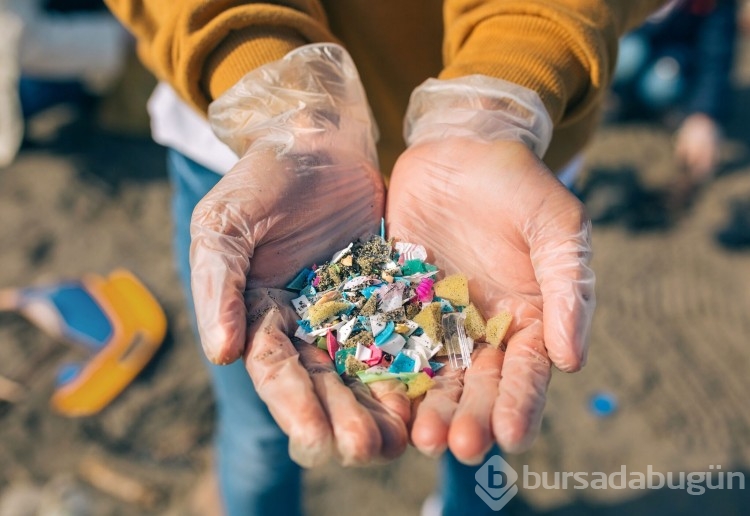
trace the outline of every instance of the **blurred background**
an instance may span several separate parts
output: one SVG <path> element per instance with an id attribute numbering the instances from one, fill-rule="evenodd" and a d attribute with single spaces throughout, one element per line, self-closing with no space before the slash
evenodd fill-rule
<path id="1" fill-rule="evenodd" d="M 210 474 L 214 406 L 209 384 L 171 258 L 170 190 L 165 171 L 165 151 L 151 140 L 145 104 L 156 83 L 135 58 L 132 41 L 95 0 L 54 1 L 0 0 L 0 289 L 44 285 L 123 267 L 138 276 L 162 306 L 168 322 L 165 340 L 149 364 L 119 396 L 95 416 L 68 417 L 50 408 L 50 399 L 60 384 L 60 364 L 91 358 L 80 348 L 45 333 L 16 311 L 0 312 L 0 516 L 35 515 L 215 514 Z M 623 40 L 615 85 L 605 104 L 602 125 L 591 144 L 568 171 L 578 171 L 575 190 L 593 218 L 598 304 L 588 365 L 577 375 L 554 374 L 541 436 L 531 452 L 506 458 L 517 471 L 553 472 L 643 472 L 707 471 L 717 464 L 724 471 L 750 472 L 750 236 L 750 2 L 691 2 L 691 12 L 663 11 Z M 348 470 L 331 465 L 307 473 L 305 499 L 310 514 L 416 514 L 436 484 L 436 462 L 411 451 L 388 466 Z M 697 514 L 748 514 L 750 490 L 712 490 L 694 497 L 681 490 L 522 489 L 509 506 L 510 514 L 542 515 Z M 29 29 L 17 38 L 19 11 Z"/>

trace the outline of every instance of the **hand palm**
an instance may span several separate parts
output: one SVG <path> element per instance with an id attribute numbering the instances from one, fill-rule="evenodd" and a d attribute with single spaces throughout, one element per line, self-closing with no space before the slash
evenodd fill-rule
<path id="1" fill-rule="evenodd" d="M 438 387 L 429 392 L 413 416 L 412 441 L 426 453 L 439 453 L 448 445 L 460 460 L 475 461 L 486 452 L 494 438 L 508 450 L 525 448 L 538 430 L 552 361 L 564 370 L 575 370 L 582 365 L 590 310 L 582 309 L 593 303 L 593 275 L 588 267 L 588 226 L 580 204 L 550 173 L 523 144 L 512 142 L 486 143 L 464 140 L 444 142 L 430 142 L 409 148 L 394 167 L 387 203 L 388 233 L 395 238 L 424 244 L 432 253 L 431 260 L 448 273 L 461 272 L 469 277 L 472 300 L 488 318 L 505 309 L 514 315 L 506 352 L 486 347 L 475 352 L 474 365 L 462 376 L 454 371 L 445 374 Z"/>

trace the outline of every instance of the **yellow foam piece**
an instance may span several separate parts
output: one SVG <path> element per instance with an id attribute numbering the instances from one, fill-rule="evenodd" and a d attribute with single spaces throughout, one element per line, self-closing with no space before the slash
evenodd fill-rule
<path id="1" fill-rule="evenodd" d="M 430 376 L 423 372 L 420 372 L 406 384 L 407 388 L 406 394 L 409 399 L 414 399 L 426 393 L 431 388 L 432 388 L 435 382 Z"/>
<path id="2" fill-rule="evenodd" d="M 468 335 L 475 341 L 481 341 L 486 336 L 486 321 L 480 312 L 472 302 L 462 311 L 466 316 L 464 322 L 464 326 Z"/>
<path id="3" fill-rule="evenodd" d="M 510 312 L 505 311 L 493 317 L 487 321 L 486 334 L 486 339 L 489 344 L 496 348 L 499 346 L 506 334 L 512 320 L 512 316 Z"/>
<path id="4" fill-rule="evenodd" d="M 308 318 L 311 326 L 317 326 L 330 318 L 335 316 L 349 308 L 349 303 L 338 301 L 330 301 L 317 304 L 308 308 Z"/>
<path id="5" fill-rule="evenodd" d="M 417 323 L 423 330 L 428 337 L 434 341 L 438 342 L 442 342 L 443 333 L 442 326 L 442 315 L 440 303 L 431 303 L 423 308 L 414 318 L 413 321 Z"/>
<path id="6" fill-rule="evenodd" d="M 468 280 L 466 276 L 462 274 L 457 274 L 446 277 L 435 283 L 433 287 L 435 295 L 439 297 L 447 300 L 452 304 L 456 306 L 467 306 L 470 302 L 469 297 Z"/>

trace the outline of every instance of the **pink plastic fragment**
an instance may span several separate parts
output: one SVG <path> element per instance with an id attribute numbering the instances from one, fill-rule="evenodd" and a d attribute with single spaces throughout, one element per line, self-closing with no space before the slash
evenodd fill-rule
<path id="1" fill-rule="evenodd" d="M 339 350 L 339 346 L 338 342 L 336 338 L 330 330 L 327 331 L 326 338 L 328 352 L 332 360 L 335 360 L 335 353 Z"/>
<path id="2" fill-rule="evenodd" d="M 427 277 L 422 279 L 418 285 L 415 290 L 419 301 L 423 303 L 428 303 L 432 301 L 433 297 L 433 293 L 432 289 L 434 282 L 432 278 Z"/>
<path id="3" fill-rule="evenodd" d="M 426 367 L 421 370 L 425 373 L 431 378 L 435 376 L 435 373 L 431 367 Z"/>
<path id="4" fill-rule="evenodd" d="M 320 284 L 321 278 L 321 277 L 316 275 L 312 282 L 312 286 L 316 287 Z"/>
<path id="5" fill-rule="evenodd" d="M 363 361 L 369 366 L 374 366 L 380 363 L 382 359 L 383 355 L 383 351 L 379 347 L 372 343 L 369 348 L 372 352 L 372 356 L 367 360 Z"/>

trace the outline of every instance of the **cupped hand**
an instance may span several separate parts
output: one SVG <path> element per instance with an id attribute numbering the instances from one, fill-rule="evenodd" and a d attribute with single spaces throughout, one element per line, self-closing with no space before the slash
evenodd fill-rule
<path id="1" fill-rule="evenodd" d="M 384 193 L 381 175 L 360 155 L 334 150 L 278 155 L 277 148 L 263 146 L 252 150 L 210 191 L 195 209 L 192 221 L 191 269 L 196 315 L 205 353 L 214 363 L 225 364 L 242 357 L 256 390 L 283 431 L 290 437 L 290 456 L 301 465 L 312 466 L 333 456 L 345 464 L 361 464 L 397 457 L 407 445 L 406 423 L 410 417 L 409 403 L 400 382 L 381 382 L 370 391 L 365 385 L 345 385 L 325 352 L 292 337 L 296 329 L 296 316 L 290 302 L 292 295 L 280 290 L 302 268 L 329 258 L 331 254 L 363 234 L 376 231 L 383 212 Z"/>
<path id="2" fill-rule="evenodd" d="M 586 361 L 588 333 L 595 303 L 593 272 L 591 268 L 590 225 L 581 204 L 551 173 L 523 143 L 511 141 L 482 142 L 475 139 L 449 137 L 413 145 L 404 152 L 394 168 L 388 194 L 386 214 L 389 236 L 422 244 L 431 252 L 430 261 L 449 274 L 460 272 L 468 275 L 472 300 L 487 319 L 507 309 L 514 317 L 503 346 L 497 349 L 481 344 L 475 349 L 472 366 L 463 372 L 445 367 L 436 378 L 437 384 L 413 409 L 411 439 L 417 449 L 436 456 L 449 447 L 459 460 L 469 464 L 479 462 L 495 441 L 509 453 L 528 448 L 539 431 L 552 365 L 569 372 L 579 370 Z"/>
<path id="3" fill-rule="evenodd" d="M 332 454 L 343 464 L 358 464 L 396 457 L 407 445 L 406 423 L 410 413 L 404 387 L 395 382 L 382 382 L 371 391 L 358 383 L 347 388 L 324 353 L 293 338 L 296 326 L 289 296 L 273 289 L 283 288 L 301 269 L 322 262 L 354 240 L 378 230 L 384 209 L 384 187 L 375 156 L 375 129 L 357 71 L 348 53 L 338 44 L 322 43 L 301 46 L 280 59 L 253 70 L 209 106 L 209 117 L 215 134 L 243 158 L 197 205 L 191 221 L 191 281 L 199 334 L 207 357 L 216 364 L 226 364 L 243 357 L 254 386 L 283 431 L 290 437 L 290 456 L 304 467 L 324 462 Z"/>

